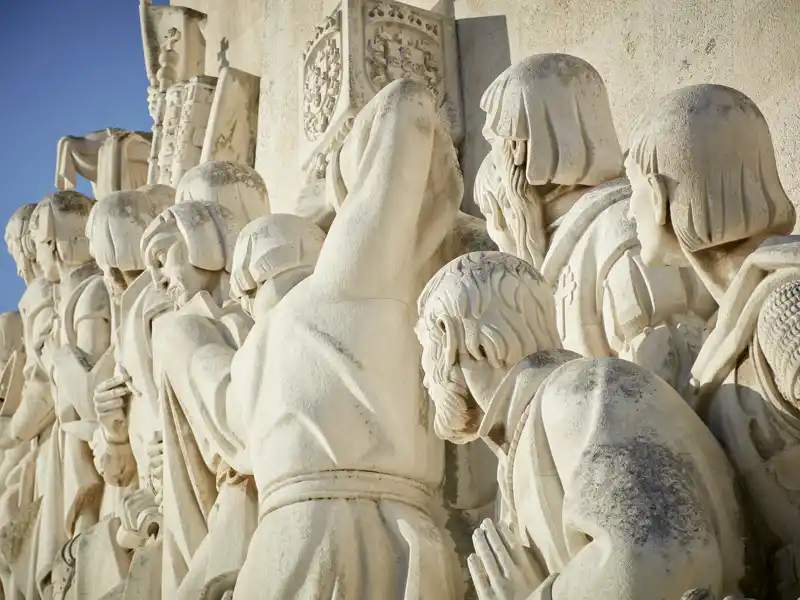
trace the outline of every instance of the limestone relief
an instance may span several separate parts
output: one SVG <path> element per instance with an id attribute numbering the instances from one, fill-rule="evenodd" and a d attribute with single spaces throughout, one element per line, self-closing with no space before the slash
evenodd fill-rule
<path id="1" fill-rule="evenodd" d="M 708 83 L 679 88 L 644 106 L 626 141 L 613 103 L 599 65 L 562 51 L 524 56 L 480 78 L 482 99 L 466 93 L 471 74 L 458 61 L 473 23 L 461 22 L 452 3 L 346 0 L 334 8 L 320 2 L 298 48 L 287 125 L 258 113 L 277 83 L 265 76 L 274 57 L 265 52 L 262 73 L 243 60 L 246 32 L 229 30 L 240 15 L 143 2 L 140 11 L 152 135 L 111 128 L 59 140 L 56 166 L 58 191 L 14 211 L 5 228 L 6 247 L 26 288 L 15 309 L 0 316 L 0 597 L 18 600 L 743 600 L 796 600 L 800 593 L 800 240 L 792 235 L 797 213 L 780 180 L 770 126 L 755 102 L 736 89 Z M 256 138 L 279 146 L 287 129 L 297 136 L 276 170 L 294 178 L 292 204 L 284 198 L 286 186 L 256 169 Z M 486 143 L 473 187 L 476 217 L 464 202 L 464 136 Z M 91 181 L 95 199 L 74 191 L 79 176 Z"/>

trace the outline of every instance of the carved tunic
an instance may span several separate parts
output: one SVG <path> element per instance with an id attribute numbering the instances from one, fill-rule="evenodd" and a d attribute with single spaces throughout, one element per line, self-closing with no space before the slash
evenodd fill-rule
<path id="1" fill-rule="evenodd" d="M 128 410 L 128 423 L 130 444 L 137 466 L 140 487 L 146 487 L 149 470 L 148 445 L 152 442 L 155 432 L 161 430 L 161 415 L 158 400 L 158 389 L 154 376 L 152 334 L 157 318 L 172 311 L 172 302 L 153 287 L 151 276 L 145 272 L 137 278 L 123 294 L 120 307 L 120 322 L 116 333 L 115 354 L 116 361 L 130 377 L 132 396 Z"/>
<path id="2" fill-rule="evenodd" d="M 443 478 L 443 443 L 435 437 L 420 372 L 421 349 L 412 329 L 417 319 L 414 303 L 425 282 L 440 265 L 434 259 L 454 221 L 462 190 L 453 149 L 444 126 L 436 121 L 433 98 L 417 84 L 405 81 L 390 84 L 361 112 L 339 155 L 332 159 L 329 175 L 339 209 L 312 275 L 293 288 L 268 315 L 261 315 L 235 361 L 227 404 L 230 423 L 249 459 L 233 466 L 252 469 L 259 490 L 260 522 L 236 587 L 235 598 L 397 598 L 454 598 L 455 554 L 430 514 L 434 492 Z M 316 557 L 307 578 L 295 577 L 311 555 Z M 269 540 L 282 539 L 278 547 Z"/>
<path id="3" fill-rule="evenodd" d="M 556 225 L 541 272 L 554 286 L 559 328 L 565 347 L 585 356 L 621 356 L 654 371 L 680 391 L 688 382 L 688 373 L 699 348 L 704 321 L 713 313 L 716 304 L 691 270 L 672 267 L 647 267 L 641 260 L 635 225 L 628 217 L 631 190 L 627 179 L 619 178 L 587 191 Z"/>
<path id="4" fill-rule="evenodd" d="M 230 454 L 224 438 L 230 430 L 223 411 L 231 377 L 231 359 L 253 323 L 236 304 L 219 308 L 206 292 L 201 292 L 179 311 L 161 317 L 153 336 L 155 375 L 160 384 L 160 397 L 164 418 L 164 465 L 163 513 L 167 525 L 164 531 L 164 559 L 162 597 L 191 600 L 198 597 L 204 586 L 217 576 L 240 568 L 247 554 L 248 545 L 256 524 L 256 501 L 252 478 L 242 478 L 231 473 L 226 461 Z"/>

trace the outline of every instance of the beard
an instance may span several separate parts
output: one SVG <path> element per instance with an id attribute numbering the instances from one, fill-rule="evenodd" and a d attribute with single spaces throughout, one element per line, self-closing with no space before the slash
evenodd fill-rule
<path id="1" fill-rule="evenodd" d="M 178 309 L 187 304 L 189 300 L 189 294 L 185 287 L 179 283 L 170 284 L 167 289 L 167 295 L 173 303 L 176 309 Z"/>
<path id="2" fill-rule="evenodd" d="M 126 289 L 126 287 L 119 282 L 114 279 L 110 277 L 104 276 L 104 282 L 107 290 L 111 299 L 115 304 L 119 305 L 122 296 Z"/>
<path id="3" fill-rule="evenodd" d="M 449 369 L 444 375 L 438 372 L 432 376 L 432 384 L 429 394 L 435 406 L 434 430 L 438 437 L 456 444 L 461 445 L 474 441 L 479 437 L 478 433 L 482 413 L 472 398 L 468 388 L 463 380 L 463 376 L 454 369 Z"/>

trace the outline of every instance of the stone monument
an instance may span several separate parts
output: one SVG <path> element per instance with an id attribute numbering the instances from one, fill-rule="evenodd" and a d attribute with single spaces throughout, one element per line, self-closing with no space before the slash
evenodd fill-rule
<path id="1" fill-rule="evenodd" d="M 108 127 L 57 144 L 55 193 L 15 211 L 5 229 L 6 245 L 26 286 L 16 310 L 0 314 L 0 594 L 15 600 L 429 600 L 736 600 L 797 600 L 800 588 L 800 245 L 794 236 L 795 147 L 798 39 L 792 7 L 734 0 L 719 10 L 707 2 L 629 0 L 622 6 L 467 0 L 183 0 L 166 5 L 139 0 L 151 133 Z M 91 182 L 95 199 L 74 192 L 79 176 Z M 723 28 L 718 17 L 738 11 L 745 21 Z"/>

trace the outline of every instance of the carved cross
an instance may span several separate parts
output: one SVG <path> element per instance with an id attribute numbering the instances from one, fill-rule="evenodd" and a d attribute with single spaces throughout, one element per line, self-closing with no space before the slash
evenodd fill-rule
<path id="1" fill-rule="evenodd" d="M 559 327 L 562 338 L 566 331 L 566 315 L 567 309 L 574 302 L 577 286 L 573 272 L 567 264 L 564 269 L 559 280 L 555 296 L 556 302 L 560 304 Z"/>

